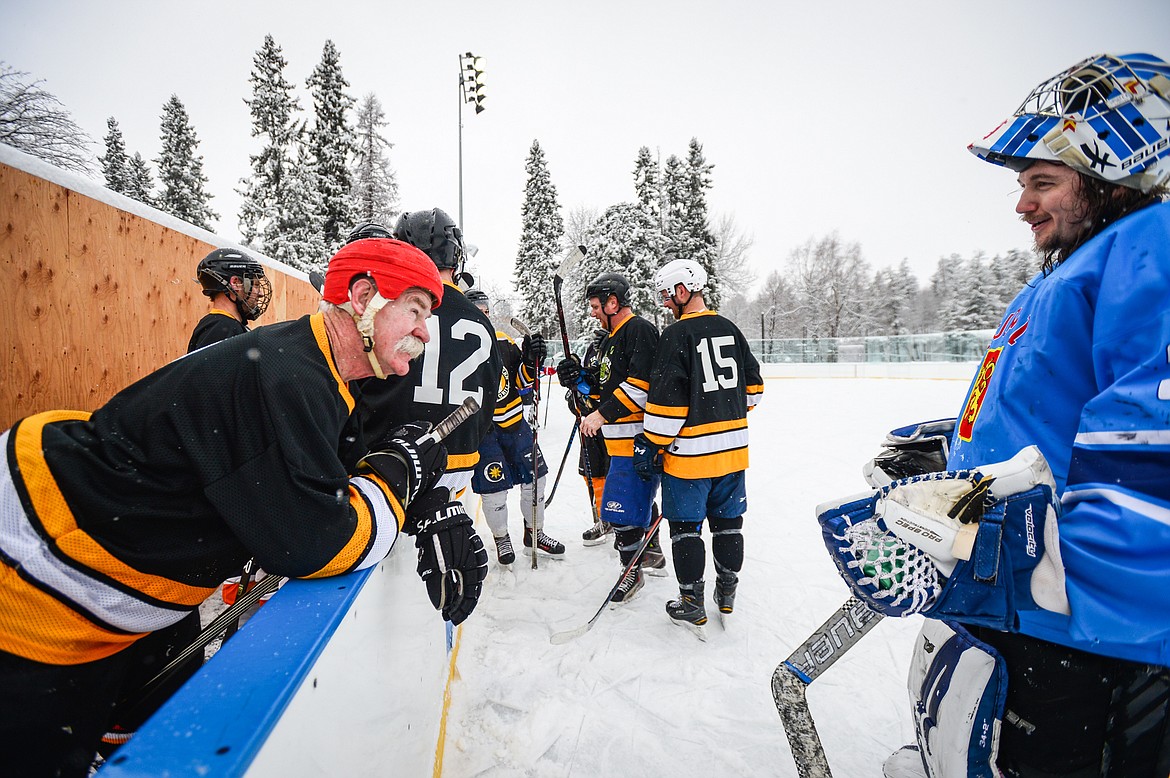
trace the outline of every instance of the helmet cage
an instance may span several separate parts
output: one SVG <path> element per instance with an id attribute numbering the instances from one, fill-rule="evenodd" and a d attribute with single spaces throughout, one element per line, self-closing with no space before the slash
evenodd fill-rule
<path id="1" fill-rule="evenodd" d="M 1019 172 L 1036 160 L 1062 163 L 1092 177 L 1147 192 L 1170 179 L 1170 65 L 1149 54 L 1131 54 L 1122 56 L 1100 55 L 1086 59 L 1038 85 L 1008 120 L 968 148 L 979 157 Z"/>

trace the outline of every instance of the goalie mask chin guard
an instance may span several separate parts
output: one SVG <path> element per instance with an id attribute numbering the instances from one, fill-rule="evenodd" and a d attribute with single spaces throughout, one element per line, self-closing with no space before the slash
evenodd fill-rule
<path id="1" fill-rule="evenodd" d="M 983 138 L 969 145 L 968 149 L 982 159 L 1020 172 L 1035 161 L 1057 162 L 1100 180 L 1145 192 L 1170 182 L 1170 65 L 1154 55 L 1137 53 L 1117 56 L 1104 54 L 1088 58 L 1038 85 L 1011 116 Z"/>

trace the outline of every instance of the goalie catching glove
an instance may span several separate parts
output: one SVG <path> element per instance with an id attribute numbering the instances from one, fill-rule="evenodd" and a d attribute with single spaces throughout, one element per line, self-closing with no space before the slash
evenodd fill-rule
<path id="1" fill-rule="evenodd" d="M 392 490 L 406 509 L 415 498 L 431 489 L 445 471 L 447 463 L 447 452 L 444 446 L 428 436 L 432 426 L 425 422 L 413 422 L 391 431 L 385 440 L 358 461 L 357 468 L 359 473 L 373 473 L 382 479 Z"/>
<path id="2" fill-rule="evenodd" d="M 417 572 L 425 584 L 433 606 L 442 612 L 443 618 L 457 625 L 463 622 L 476 607 L 487 572 L 488 558 L 482 543 L 461 503 L 451 499 L 449 490 L 445 487 L 436 487 L 420 495 L 408 509 L 404 530 L 415 539 L 418 556 Z"/>
<path id="3" fill-rule="evenodd" d="M 823 538 L 841 575 L 859 597 L 884 615 L 903 616 L 917 613 L 1008 630 L 1017 627 L 1017 612 L 1041 608 L 1063 614 L 1069 613 L 1060 554 L 1057 519 L 1059 510 L 1052 473 L 1039 450 L 1031 445 L 1009 460 L 971 470 L 939 472 L 898 480 L 873 492 L 818 506 L 817 512 Z"/>

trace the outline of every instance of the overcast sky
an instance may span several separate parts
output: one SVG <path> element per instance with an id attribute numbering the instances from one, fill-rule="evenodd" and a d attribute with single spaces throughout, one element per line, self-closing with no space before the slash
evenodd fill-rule
<path id="1" fill-rule="evenodd" d="M 1170 59 L 1170 4 L 1164 0 L 957 3 L 937 0 L 906 2 L 636 2 L 327 2 L 82 2 L 0 0 L 0 60 L 43 81 L 103 151 L 107 116 L 118 119 L 130 154 L 158 155 L 161 107 L 173 92 L 184 103 L 196 131 L 221 235 L 237 240 L 238 183 L 257 148 L 246 104 L 253 57 L 269 32 L 282 49 L 303 110 L 312 110 L 304 82 L 319 61 L 326 38 L 335 41 L 352 96 L 374 92 L 385 105 L 403 208 L 458 210 L 458 54 L 468 50 L 486 59 L 486 112 L 463 109 L 464 223 L 467 239 L 481 248 L 475 270 L 492 284 L 506 283 L 513 270 L 528 152 L 534 138 L 541 142 L 565 213 L 582 206 L 598 209 L 633 198 L 631 171 L 639 146 L 684 157 L 688 140 L 697 136 L 713 169 L 712 215 L 732 214 L 740 230 L 754 237 L 752 264 L 761 278 L 804 241 L 836 231 L 877 269 L 906 259 L 924 282 L 941 256 L 1028 247 L 1028 230 L 1014 219 L 1015 176 L 970 156 L 965 146 L 1000 124 L 1039 82 L 1093 53 L 1147 51 Z"/>

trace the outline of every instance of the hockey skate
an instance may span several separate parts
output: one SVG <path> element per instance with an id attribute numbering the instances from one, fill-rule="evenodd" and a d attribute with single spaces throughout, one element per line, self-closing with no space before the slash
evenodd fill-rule
<path id="1" fill-rule="evenodd" d="M 734 603 L 738 579 L 736 575 L 732 574 L 726 577 L 721 576 L 717 579 L 714 599 L 719 613 L 720 623 L 726 625 L 727 617 L 734 611 Z"/>
<path id="2" fill-rule="evenodd" d="M 706 634 L 704 626 L 707 622 L 707 617 L 704 605 L 704 582 L 699 581 L 686 588 L 680 587 L 680 594 L 678 599 L 669 601 L 666 605 L 666 611 L 673 623 L 690 628 L 701 640 L 706 641 Z"/>
<path id="3" fill-rule="evenodd" d="M 543 530 L 539 530 L 537 548 L 538 552 L 543 556 L 551 558 L 563 559 L 565 552 L 565 545 L 545 534 Z M 531 555 L 532 551 L 532 535 L 531 528 L 525 527 L 523 542 L 526 554 Z"/>
<path id="4" fill-rule="evenodd" d="M 643 559 L 642 564 L 645 574 L 662 577 L 667 576 L 666 561 L 657 537 L 657 530 L 654 536 L 647 545 L 643 553 Z"/>
<path id="5" fill-rule="evenodd" d="M 610 608 L 615 608 L 630 601 L 645 584 L 640 565 L 636 565 L 625 574 L 610 600 Z"/>
<path id="6" fill-rule="evenodd" d="M 493 538 L 497 549 L 497 558 L 500 565 L 511 565 L 515 560 L 515 553 L 509 535 L 506 534 L 502 536 Z"/>
<path id="7" fill-rule="evenodd" d="M 583 544 L 587 546 L 599 545 L 605 542 L 605 537 L 612 533 L 612 528 L 609 523 L 602 521 L 596 521 L 593 526 L 582 533 Z"/>

